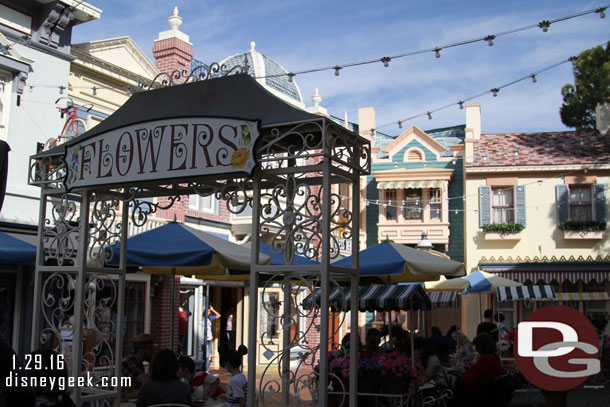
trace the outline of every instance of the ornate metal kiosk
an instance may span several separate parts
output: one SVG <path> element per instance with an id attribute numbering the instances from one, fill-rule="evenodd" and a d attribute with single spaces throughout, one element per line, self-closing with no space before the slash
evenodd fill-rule
<path id="1" fill-rule="evenodd" d="M 32 349 L 47 346 L 65 354 L 73 377 L 93 376 L 94 386 L 74 387 L 73 394 L 77 406 L 89 400 L 94 405 L 118 404 L 121 387 L 117 384 L 108 385 L 104 377 L 121 377 L 123 312 L 117 312 L 115 318 L 107 318 L 108 310 L 116 304 L 121 311 L 124 307 L 127 225 L 141 226 L 162 206 L 149 198 L 170 197 L 167 207 L 188 194 L 213 195 L 235 214 L 252 207 L 252 248 L 249 305 L 248 406 L 263 405 L 269 394 L 282 392 L 283 404 L 287 406 L 291 394 L 309 392 L 314 403 L 323 406 L 327 404 L 329 342 L 333 336 L 329 329 L 328 291 L 334 286 L 333 277 L 351 278 L 351 286 L 358 287 L 357 255 L 348 269 L 330 264 L 338 257 L 340 240 L 350 240 L 355 254 L 359 246 L 359 199 L 346 199 L 344 185 L 358 198 L 359 178 L 370 171 L 370 142 L 325 117 L 309 114 L 274 97 L 248 75 L 214 66 L 196 77 L 182 72 L 163 74 L 147 89 L 134 94 L 126 104 L 100 124 L 79 137 L 31 157 L 30 183 L 41 187 L 39 238 L 36 272 Z M 270 361 L 264 372 L 280 379 L 257 381 L 255 351 L 259 292 L 272 285 L 283 287 L 282 314 L 276 308 L 266 310 L 278 318 L 286 333 L 279 351 Z M 293 294 L 294 286 L 322 290 L 321 308 L 304 311 Z M 258 246 L 265 235 L 276 254 L 284 255 L 285 265 L 260 265 Z M 290 349 L 298 344 L 307 351 L 302 352 L 302 371 L 290 369 Z M 304 339 L 309 330 L 320 331 L 320 345 L 308 345 Z M 121 243 L 119 267 L 107 265 L 113 256 L 112 245 Z M 356 377 L 356 335 L 352 335 L 351 377 Z M 291 329 L 300 315 L 308 315 L 309 326 Z M 356 406 L 356 380 L 350 381 L 350 406 Z M 314 260 L 310 265 L 294 265 L 295 254 Z M 358 295 L 351 296 L 352 309 L 357 309 Z M 351 326 L 357 326 L 357 313 L 353 312 Z"/>

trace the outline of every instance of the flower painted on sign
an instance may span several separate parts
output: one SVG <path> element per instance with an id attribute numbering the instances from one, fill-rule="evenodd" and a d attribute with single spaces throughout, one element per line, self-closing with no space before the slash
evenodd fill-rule
<path id="1" fill-rule="evenodd" d="M 245 148 L 240 148 L 236 150 L 235 150 L 232 156 L 231 161 L 232 167 L 233 169 L 237 169 L 245 167 L 247 163 L 251 156 L 250 152 Z"/>

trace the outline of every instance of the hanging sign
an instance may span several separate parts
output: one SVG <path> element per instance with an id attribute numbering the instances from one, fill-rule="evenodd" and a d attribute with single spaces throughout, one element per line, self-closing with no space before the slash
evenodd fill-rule
<path id="1" fill-rule="evenodd" d="M 65 182 L 66 190 L 105 184 L 129 184 L 154 180 L 183 179 L 208 175 L 242 173 L 251 174 L 256 164 L 253 149 L 255 142 L 259 136 L 259 122 L 234 119 L 187 117 L 177 119 L 159 120 L 131 125 L 106 132 L 87 139 L 66 148 L 65 160 L 67 171 Z"/>

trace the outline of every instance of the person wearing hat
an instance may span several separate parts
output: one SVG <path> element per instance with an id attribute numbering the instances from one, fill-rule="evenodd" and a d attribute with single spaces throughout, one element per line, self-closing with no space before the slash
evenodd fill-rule
<path id="1" fill-rule="evenodd" d="M 149 334 L 142 334 L 132 338 L 133 348 L 133 353 L 122 360 L 122 373 L 123 377 L 131 377 L 131 389 L 136 390 L 140 388 L 142 384 L 150 381 L 150 376 L 146 374 L 143 362 L 151 362 L 153 355 L 153 337 Z"/>

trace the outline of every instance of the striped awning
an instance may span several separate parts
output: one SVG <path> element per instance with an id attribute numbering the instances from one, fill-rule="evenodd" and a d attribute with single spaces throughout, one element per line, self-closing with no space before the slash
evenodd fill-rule
<path id="1" fill-rule="evenodd" d="M 399 180 L 395 181 L 382 181 L 377 183 L 377 189 L 420 189 L 437 188 L 446 189 L 448 184 L 447 181 L 439 180 Z"/>
<path id="2" fill-rule="evenodd" d="M 457 299 L 457 291 L 450 292 L 452 291 L 448 291 L 446 292 L 428 292 L 432 306 L 432 308 L 455 308 Z"/>
<path id="3" fill-rule="evenodd" d="M 430 298 L 419 284 L 412 284 L 408 285 L 363 286 L 359 287 L 359 311 L 410 310 L 412 301 L 414 310 L 422 309 L 427 310 L 431 308 Z M 334 311 L 349 311 L 351 303 L 351 287 L 341 287 L 332 289 L 329 296 L 329 306 Z M 317 290 L 304 299 L 302 304 L 304 309 L 310 309 L 313 307 L 320 307 L 321 288 Z"/>
<path id="4" fill-rule="evenodd" d="M 497 287 L 498 302 L 529 299 L 538 300 L 545 300 L 550 299 L 554 300 L 558 297 L 554 289 L 551 285 L 526 285 L 518 287 Z"/>
<path id="5" fill-rule="evenodd" d="M 503 277 L 523 283 L 529 282 L 534 284 L 539 281 L 550 282 L 554 280 L 560 283 L 566 280 L 576 284 L 579 279 L 586 283 L 593 281 L 600 283 L 607 279 L 610 279 L 610 272 L 606 271 L 548 271 L 544 270 L 540 271 L 509 271 L 489 269 L 485 268 L 485 272 L 495 273 Z"/>
<path id="6" fill-rule="evenodd" d="M 563 293 L 557 293 L 557 301 L 597 301 L 610 300 L 610 295 L 606 292 L 567 292 Z"/>

